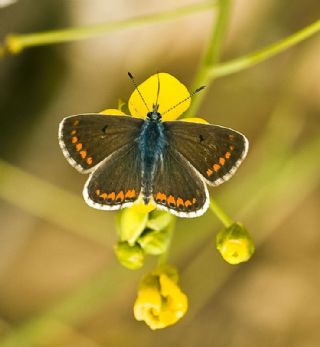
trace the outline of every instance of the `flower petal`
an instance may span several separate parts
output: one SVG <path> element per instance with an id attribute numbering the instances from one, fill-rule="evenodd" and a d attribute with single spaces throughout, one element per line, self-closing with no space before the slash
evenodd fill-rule
<path id="1" fill-rule="evenodd" d="M 156 288 L 148 287 L 150 288 L 145 288 L 138 293 L 138 297 L 135 302 L 134 307 L 134 315 L 137 320 L 146 320 L 150 319 L 149 312 L 150 314 L 150 310 L 154 316 L 158 315 L 161 310 L 161 298 L 160 294 L 157 290 Z"/>
<path id="2" fill-rule="evenodd" d="M 184 118 L 178 121 L 192 122 L 199 123 L 207 124 L 211 124 L 209 122 L 202 118 L 194 117 L 187 117 L 189 118 Z"/>
<path id="3" fill-rule="evenodd" d="M 188 306 L 188 300 L 186 295 L 181 290 L 176 282 L 177 278 L 177 273 L 175 269 L 170 267 L 165 267 L 161 269 L 159 268 L 145 276 L 140 285 L 137 298 L 134 305 L 134 315 L 137 320 L 143 320 L 152 329 L 161 329 L 173 324 L 183 317 L 187 310 Z"/>
<path id="4" fill-rule="evenodd" d="M 186 98 L 190 96 L 190 94 L 186 87 L 174 77 L 167 73 L 159 73 L 160 87 L 159 98 L 158 102 L 159 106 L 159 112 L 163 113 Z M 155 74 L 142 83 L 138 87 L 146 102 L 150 111 L 152 111 L 152 106 L 156 102 L 158 86 L 158 74 Z M 130 97 L 128 104 L 130 112 L 134 117 L 145 118 L 148 111 L 141 98 L 137 90 L 135 90 Z M 189 108 L 191 101 L 188 99 L 163 116 L 164 121 L 176 119 Z"/>
<path id="5" fill-rule="evenodd" d="M 165 297 L 167 301 L 166 309 L 163 309 L 161 313 L 164 315 L 162 317 L 160 313 L 160 319 L 168 325 L 174 324 L 178 320 L 183 317 L 187 310 L 188 306 L 188 301 L 187 297 L 181 290 L 176 283 L 175 283 L 163 273 L 160 277 L 161 296 Z"/>
<path id="6" fill-rule="evenodd" d="M 149 200 L 148 204 L 146 204 L 143 202 L 143 198 L 141 195 L 130 208 L 136 211 L 136 212 L 143 213 L 147 213 L 152 211 L 156 209 L 156 205 L 153 200 Z"/>
<path id="7" fill-rule="evenodd" d="M 106 109 L 98 113 L 105 115 L 124 115 L 126 114 L 121 111 L 122 110 L 116 109 Z"/>

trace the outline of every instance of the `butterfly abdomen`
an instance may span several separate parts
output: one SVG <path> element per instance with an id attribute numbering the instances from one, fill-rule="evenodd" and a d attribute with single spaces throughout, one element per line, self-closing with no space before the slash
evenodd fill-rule
<path id="1" fill-rule="evenodd" d="M 146 119 L 145 123 L 143 124 L 139 138 L 139 147 L 141 156 L 142 168 L 142 192 L 144 196 L 144 202 L 147 204 L 149 200 L 152 193 L 153 180 L 154 176 L 155 170 L 159 162 L 167 143 L 164 131 L 163 125 L 161 121 L 157 121 Z"/>

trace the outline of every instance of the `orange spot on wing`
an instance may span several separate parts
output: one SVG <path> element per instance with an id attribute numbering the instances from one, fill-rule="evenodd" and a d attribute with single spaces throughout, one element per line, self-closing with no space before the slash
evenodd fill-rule
<path id="1" fill-rule="evenodd" d="M 98 195 L 100 195 L 100 190 L 98 188 L 96 191 L 96 195 L 100 196 Z"/>
<path id="2" fill-rule="evenodd" d="M 76 134 L 76 130 L 72 130 L 70 133 L 71 135 L 75 135 Z"/>
<path id="3" fill-rule="evenodd" d="M 73 124 L 75 126 L 77 126 L 79 124 L 79 120 L 75 120 Z"/>
<path id="4" fill-rule="evenodd" d="M 213 173 L 214 172 L 210 169 L 209 168 L 206 172 L 209 178 Z"/>
<path id="5" fill-rule="evenodd" d="M 86 160 L 87 164 L 90 165 L 94 162 L 93 161 L 92 157 L 88 157 Z"/>
<path id="6" fill-rule="evenodd" d="M 156 195 L 156 201 L 165 201 L 166 199 L 166 195 L 164 193 L 158 192 Z"/>
<path id="7" fill-rule="evenodd" d="M 107 199 L 108 196 L 107 193 L 103 193 L 99 196 L 105 200 L 106 199 Z"/>
<path id="8" fill-rule="evenodd" d="M 167 199 L 167 204 L 169 205 L 173 205 L 171 204 L 176 205 L 176 203 L 175 199 L 171 194 Z"/>
<path id="9" fill-rule="evenodd" d="M 135 198 L 136 194 L 135 190 L 133 188 L 132 190 L 128 190 L 125 195 L 125 198 Z"/>
<path id="10" fill-rule="evenodd" d="M 179 207 L 180 206 L 184 206 L 184 202 L 182 198 L 178 197 L 177 200 L 177 206 Z"/>
<path id="11" fill-rule="evenodd" d="M 78 142 L 78 137 L 75 136 L 71 138 L 71 141 L 74 145 L 74 143 Z"/>
<path id="12" fill-rule="evenodd" d="M 87 155 L 87 151 L 85 150 L 80 151 L 79 153 L 83 160 Z"/>
<path id="13" fill-rule="evenodd" d="M 234 145 L 230 145 L 229 147 L 231 151 L 233 151 L 235 147 Z"/>
<path id="14" fill-rule="evenodd" d="M 227 159 L 229 159 L 231 157 L 231 153 L 230 152 L 226 152 L 225 157 Z"/>
<path id="15" fill-rule="evenodd" d="M 216 172 L 220 169 L 220 165 L 218 164 L 214 164 L 213 166 L 213 170 Z"/>
<path id="16" fill-rule="evenodd" d="M 194 204 L 198 201 L 196 200 L 198 199 L 194 198 L 193 197 L 192 204 Z"/>
<path id="17" fill-rule="evenodd" d="M 122 202 L 123 201 L 125 196 L 124 195 L 123 191 L 121 191 L 117 194 L 116 199 L 117 201 L 121 201 Z"/>
<path id="18" fill-rule="evenodd" d="M 108 194 L 108 201 L 110 199 L 111 200 L 115 200 L 115 192 L 112 192 Z"/>
<path id="19" fill-rule="evenodd" d="M 81 150 L 83 145 L 81 144 L 83 143 L 77 143 L 75 147 L 77 151 L 80 151 Z"/>
<path id="20" fill-rule="evenodd" d="M 219 159 L 219 163 L 223 166 L 225 163 L 225 158 L 221 157 Z"/>
<path id="21" fill-rule="evenodd" d="M 188 207 L 192 205 L 192 204 L 190 200 L 186 200 L 184 204 L 187 208 Z"/>

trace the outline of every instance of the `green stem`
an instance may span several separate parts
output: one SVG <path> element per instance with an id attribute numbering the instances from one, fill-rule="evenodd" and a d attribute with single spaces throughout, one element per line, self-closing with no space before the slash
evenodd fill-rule
<path id="1" fill-rule="evenodd" d="M 85 317 L 90 317 L 114 297 L 122 289 L 123 280 L 131 281 L 135 277 L 135 272 L 127 271 L 123 272 L 119 271 L 118 263 L 109 264 L 105 271 L 101 272 L 89 281 L 81 286 L 81 288 L 74 291 L 59 302 L 50 306 L 44 311 L 32 317 L 13 329 L 11 333 L 4 337 L 0 342 L 1 347 L 29 347 L 54 345 L 54 342 L 64 337 L 66 329 L 66 325 L 76 325 L 82 323 Z M 109 283 L 112 278 L 112 284 Z"/>
<path id="2" fill-rule="evenodd" d="M 205 54 L 199 67 L 194 80 L 192 90 L 197 88 L 202 85 L 208 85 L 212 80 L 212 76 L 209 75 L 212 68 L 217 62 L 219 59 L 222 43 L 227 29 L 231 8 L 232 0 L 220 0 L 218 16 L 213 26 L 212 36 Z M 233 224 L 233 220 L 219 207 L 215 201 L 211 197 L 210 207 L 213 213 L 218 217 L 225 227 L 227 227 Z M 205 95 L 206 90 L 203 90 L 194 100 L 188 112 L 183 116 L 195 115 L 197 112 Z"/>
<path id="3" fill-rule="evenodd" d="M 320 20 L 319 20 L 286 38 L 278 41 L 262 49 L 244 56 L 235 59 L 225 63 L 220 64 L 215 66 L 210 69 L 209 74 L 211 78 L 215 78 L 224 76 L 228 75 L 244 70 L 264 61 L 280 53 L 302 41 L 310 37 L 320 31 Z"/>
<path id="4" fill-rule="evenodd" d="M 38 33 L 34 33 L 19 35 L 9 35 L 5 43 L 5 48 L 11 53 L 19 53 L 23 48 L 60 43 L 86 39 L 99 36 L 108 33 L 127 28 L 175 19 L 181 17 L 210 9 L 216 5 L 216 1 L 212 0 L 208 0 L 200 3 L 154 14 L 112 22 L 76 28 L 69 28 L 57 30 Z M 4 48 L 0 46 L 0 52 Z"/>
<path id="5" fill-rule="evenodd" d="M 210 198 L 210 208 L 211 210 L 218 218 L 226 228 L 230 227 L 234 222 L 232 218 L 226 214 L 216 202 L 213 198 Z"/>
<path id="6" fill-rule="evenodd" d="M 210 74 L 211 68 L 216 64 L 219 59 L 221 47 L 226 31 L 230 13 L 232 0 L 220 0 L 219 7 L 218 16 L 214 24 L 211 38 L 206 52 L 199 67 L 194 80 L 192 90 L 194 90 L 200 86 L 204 85 L 208 86 L 213 77 Z M 201 103 L 205 96 L 207 91 L 206 89 L 199 94 L 194 98 L 191 106 L 189 110 L 184 116 L 195 115 L 200 107 Z"/>
<path id="7" fill-rule="evenodd" d="M 162 254 L 158 257 L 158 266 L 161 267 L 167 264 L 168 263 L 169 253 L 171 245 L 173 235 L 175 227 L 176 221 L 176 217 L 173 216 L 171 221 L 168 227 L 168 234 L 169 240 L 167 250 Z"/>
<path id="8" fill-rule="evenodd" d="M 63 230 L 67 230 L 104 245 L 109 245 L 113 238 L 109 233 L 105 233 L 106 229 L 113 228 L 111 221 L 108 222 L 103 216 L 99 217 L 92 209 L 88 209 L 80 195 L 73 194 L 19 168 L 1 159 L 0 160 L 0 198 L 5 201 L 39 218 L 54 224 Z M 16 197 L 19 191 L 19 198 Z"/>

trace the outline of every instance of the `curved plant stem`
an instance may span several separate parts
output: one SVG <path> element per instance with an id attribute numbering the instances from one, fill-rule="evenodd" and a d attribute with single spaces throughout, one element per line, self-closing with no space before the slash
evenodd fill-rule
<path id="1" fill-rule="evenodd" d="M 319 20 L 286 38 L 278 41 L 262 49 L 244 56 L 235 59 L 228 62 L 217 65 L 212 67 L 209 72 L 210 77 L 213 78 L 221 77 L 242 71 L 268 59 L 284 51 L 302 41 L 310 37 L 320 31 L 320 20 Z"/>
<path id="2" fill-rule="evenodd" d="M 22 50 L 29 47 L 61 43 L 86 39 L 102 35 L 123 29 L 155 23 L 157 22 L 170 20 L 210 9 L 216 5 L 216 1 L 212 0 L 208 0 L 203 2 L 175 9 L 154 14 L 131 18 L 114 22 L 109 22 L 101 24 L 76 28 L 69 28 L 51 31 L 18 35 L 13 34 L 8 36 L 6 41 L 4 47 L 0 47 L 0 52 L 4 48 L 11 53 L 18 53 Z"/>
<path id="3" fill-rule="evenodd" d="M 114 297 L 121 288 L 124 279 L 130 281 L 135 277 L 135 272 L 126 271 L 124 272 L 119 271 L 118 264 L 111 264 L 104 270 L 78 289 L 74 290 L 72 294 L 68 295 L 58 303 L 48 307 L 45 311 L 35 315 L 18 326 L 9 334 L 0 341 L 1 347 L 30 347 L 51 345 L 52 340 L 58 339 L 64 336 L 67 325 L 74 325 L 83 322 L 84 317 L 89 317 L 99 310 L 110 298 Z"/>
<path id="4" fill-rule="evenodd" d="M 216 64 L 219 59 L 220 52 L 223 40 L 226 32 L 231 6 L 231 0 L 220 0 L 219 5 L 218 16 L 214 24 L 211 38 L 206 52 L 200 64 L 197 72 L 193 82 L 192 90 L 194 90 L 200 86 L 209 84 L 212 77 L 210 74 L 212 67 Z M 194 99 L 190 108 L 188 112 L 183 116 L 195 115 L 197 112 L 203 99 L 206 94 L 207 89 L 205 89 Z"/>
<path id="5" fill-rule="evenodd" d="M 222 209 L 223 208 L 219 207 L 215 200 L 212 197 L 210 200 L 210 208 L 215 214 L 225 227 L 227 228 L 233 224 L 234 222 L 231 217 L 226 214 Z"/>
<path id="6" fill-rule="evenodd" d="M 219 59 L 220 52 L 222 44 L 227 28 L 228 21 L 230 13 L 232 0 L 220 0 L 219 7 L 218 16 L 214 25 L 210 42 L 209 42 L 207 50 L 201 62 L 193 82 L 193 90 L 202 85 L 208 85 L 212 79 L 210 72 L 212 68 Z M 210 208 L 215 215 L 220 219 L 223 224 L 227 227 L 231 225 L 233 221 L 217 204 L 213 199 L 211 199 Z M 185 116 L 196 114 L 206 93 L 206 89 L 194 99 L 189 110 Z"/>
<path id="7" fill-rule="evenodd" d="M 63 230 L 75 233 L 82 237 L 86 237 L 92 241 L 105 245 L 109 245 L 113 238 L 109 233 L 105 233 L 105 229 L 111 227 L 111 224 L 104 219 L 97 216 L 94 212 L 87 208 L 80 195 L 73 194 L 19 168 L 1 159 L 0 160 L 0 199 L 5 201 L 37 217 L 55 225 Z M 15 198 L 18 191 L 20 195 L 19 199 Z"/>

